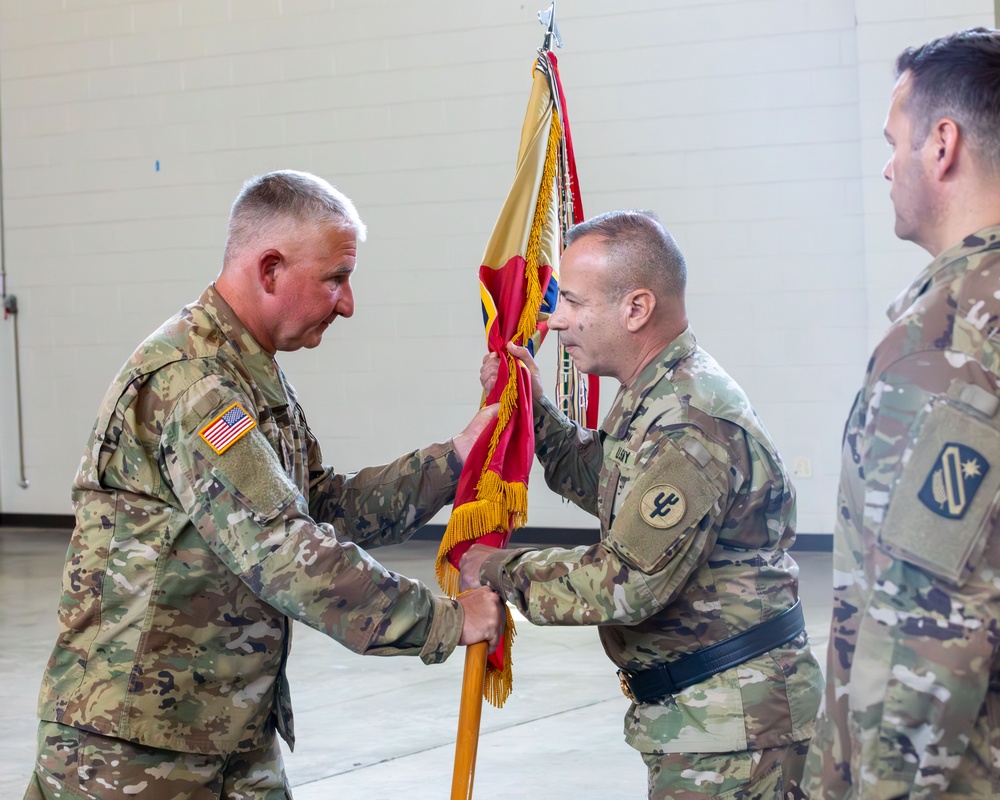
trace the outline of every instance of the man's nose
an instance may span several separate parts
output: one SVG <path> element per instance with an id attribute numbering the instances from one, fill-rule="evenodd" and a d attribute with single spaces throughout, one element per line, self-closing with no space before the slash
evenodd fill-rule
<path id="1" fill-rule="evenodd" d="M 561 330 L 567 327 L 561 310 L 562 306 L 558 302 L 555 309 L 549 317 L 547 321 L 547 325 L 550 330 Z"/>
<path id="2" fill-rule="evenodd" d="M 354 300 L 353 289 L 348 282 L 342 288 L 341 293 L 336 306 L 336 310 L 339 315 L 346 318 L 353 316 L 355 303 Z"/>

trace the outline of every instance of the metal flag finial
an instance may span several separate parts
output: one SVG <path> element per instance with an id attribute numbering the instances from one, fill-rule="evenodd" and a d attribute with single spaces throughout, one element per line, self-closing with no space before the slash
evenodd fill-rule
<path id="1" fill-rule="evenodd" d="M 556 47 L 563 48 L 563 42 L 557 25 L 555 21 L 555 1 L 546 10 L 537 12 L 540 23 L 547 27 L 542 48 L 542 52 L 547 52 L 551 50 L 554 41 Z"/>

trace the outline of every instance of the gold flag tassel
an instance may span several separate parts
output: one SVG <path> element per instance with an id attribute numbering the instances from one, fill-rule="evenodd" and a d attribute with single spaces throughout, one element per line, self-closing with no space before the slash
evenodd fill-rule
<path id="1" fill-rule="evenodd" d="M 510 608 L 505 606 L 506 624 L 503 642 L 503 670 L 496 669 L 492 663 L 488 662 L 484 685 L 483 696 L 495 708 L 501 708 L 512 691 L 513 678 L 512 673 L 512 643 L 517 634 Z"/>

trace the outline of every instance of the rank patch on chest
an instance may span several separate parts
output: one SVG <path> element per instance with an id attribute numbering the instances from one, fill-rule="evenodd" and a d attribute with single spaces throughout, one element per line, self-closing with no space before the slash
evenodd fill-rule
<path id="1" fill-rule="evenodd" d="M 989 461 L 970 446 L 949 442 L 945 444 L 930 470 L 918 495 L 921 502 L 935 514 L 950 519 L 959 519 L 964 516 L 990 467 Z"/>
<path id="2" fill-rule="evenodd" d="M 653 528 L 666 529 L 676 525 L 684 516 L 686 504 L 683 494 L 676 488 L 667 484 L 660 484 L 650 488 L 643 494 L 640 504 L 640 513 L 644 521 Z"/>
<path id="3" fill-rule="evenodd" d="M 239 402 L 234 402 L 200 430 L 199 435 L 217 454 L 221 454 L 256 426 L 256 422 L 246 411 Z"/>

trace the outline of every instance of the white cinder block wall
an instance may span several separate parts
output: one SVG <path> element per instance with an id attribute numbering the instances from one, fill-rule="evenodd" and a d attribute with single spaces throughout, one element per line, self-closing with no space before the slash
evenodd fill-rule
<path id="1" fill-rule="evenodd" d="M 0 126 L 5 287 L 18 298 L 25 461 L 29 489 L 20 489 L 11 321 L 0 322 L 0 511 L 6 514 L 69 514 L 69 486 L 103 393 L 119 366 L 146 334 L 201 290 L 219 269 L 228 206 L 247 176 L 284 166 L 318 172 L 353 196 L 370 229 L 356 276 L 357 312 L 334 326 L 322 347 L 279 358 L 302 398 L 329 462 L 349 471 L 458 432 L 475 410 L 483 340 L 475 274 L 512 174 L 535 48 L 543 41 L 535 5 L 503 0 L 381 0 L 0 0 Z M 686 253 L 690 269 L 690 318 L 701 341 L 747 389 L 789 464 L 806 459 L 813 475 L 798 479 L 800 531 L 826 534 L 833 529 L 840 431 L 872 345 L 885 325 L 884 306 L 929 259 L 916 247 L 893 240 L 891 207 L 880 171 L 887 153 L 881 133 L 895 56 L 902 47 L 969 25 L 993 25 L 994 3 L 983 0 L 560 0 L 556 15 L 567 46 L 559 52 L 587 215 L 619 207 L 647 207 L 658 211 Z M 551 495 L 535 474 L 530 525 L 593 528 L 591 519 Z M 548 344 L 540 357 L 551 374 L 554 348 Z M 605 408 L 616 387 L 604 383 Z"/>

